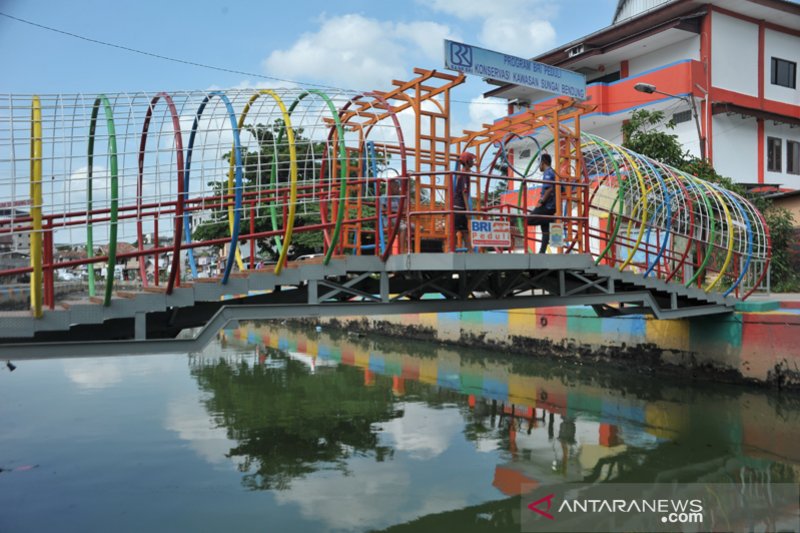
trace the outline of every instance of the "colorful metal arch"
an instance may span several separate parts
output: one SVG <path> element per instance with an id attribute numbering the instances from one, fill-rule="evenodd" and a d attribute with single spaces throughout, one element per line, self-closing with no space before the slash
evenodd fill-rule
<path id="1" fill-rule="evenodd" d="M 184 193 L 188 196 L 189 190 L 192 155 L 199 121 L 209 101 L 214 97 L 218 97 L 225 105 L 233 134 L 233 153 L 235 160 L 235 190 L 234 207 L 237 212 L 241 213 L 242 207 L 242 170 L 240 137 L 235 113 L 232 104 L 226 95 L 220 91 L 212 91 L 205 96 L 198 108 L 192 126 L 186 154 L 184 170 Z M 235 256 L 235 252 L 238 242 L 240 223 L 240 216 L 235 217 L 231 235 L 230 246 L 221 283 L 226 284 L 228 280 Z M 184 226 L 187 232 L 191 225 L 191 219 L 188 212 L 183 212 Z M 192 273 L 196 273 L 196 266 L 191 248 L 189 248 L 189 257 L 190 265 L 194 265 Z M 190 242 L 190 234 L 187 239 L 187 243 Z"/>
<path id="2" fill-rule="evenodd" d="M 116 258 L 118 211 L 118 185 L 117 144 L 113 113 L 113 109 L 107 97 L 103 93 L 94 100 L 89 127 L 87 181 L 87 258 L 93 257 L 92 204 L 92 185 L 94 158 L 94 145 L 97 120 L 100 106 L 103 106 L 108 131 L 111 181 L 111 197 L 109 243 L 106 280 L 103 305 L 110 305 L 113 288 Z M 95 296 L 95 282 L 93 265 L 89 267 L 89 296 Z"/>
<path id="3" fill-rule="evenodd" d="M 381 94 L 377 93 L 367 93 L 368 96 L 374 99 L 378 102 L 382 109 L 386 111 L 392 122 L 396 135 L 396 139 L 399 147 L 401 168 L 399 174 L 401 177 L 401 188 L 400 199 L 394 223 L 390 228 L 390 232 L 386 240 L 386 248 L 380 256 L 381 261 L 385 262 L 390 254 L 395 240 L 402 224 L 402 217 L 407 207 L 406 202 L 408 195 L 409 187 L 407 165 L 407 153 L 404 135 L 397 114 L 393 108 Z M 365 136 L 369 137 L 370 129 Z"/>
<path id="4" fill-rule="evenodd" d="M 728 289 L 723 294 L 726 296 L 735 290 L 745 275 L 752 259 L 753 241 L 753 230 L 748 216 L 742 203 L 730 191 L 720 188 L 720 191 L 731 200 L 737 209 L 745 226 L 746 240 L 747 238 L 746 249 L 739 255 L 744 257 L 744 263 L 740 268 L 741 272 Z M 741 221 L 736 221 L 729 231 L 734 229 L 740 227 Z"/>
<path id="5" fill-rule="evenodd" d="M 160 92 L 151 99 L 145 116 L 140 141 L 140 147 L 138 159 L 137 192 L 137 232 L 138 248 L 141 253 L 144 249 L 143 247 L 142 206 L 144 163 L 149 127 L 155 107 L 159 100 L 163 98 L 167 105 L 172 121 L 176 155 L 177 189 L 176 208 L 174 226 L 173 258 L 168 279 L 167 294 L 171 294 L 179 274 L 181 241 L 184 223 L 184 213 L 186 195 L 184 191 L 184 154 L 180 118 L 171 96 L 165 92 Z M 144 256 L 140 255 L 138 260 L 141 279 L 144 286 L 148 286 Z M 192 257 L 190 264 L 195 274 L 195 268 Z M 155 276 L 158 276 L 158 264 L 155 264 Z"/>
<path id="6" fill-rule="evenodd" d="M 346 169 L 346 147 L 344 141 L 344 132 L 340 119 L 340 114 L 333 102 L 327 94 L 317 89 L 309 89 L 300 93 L 290 105 L 288 109 L 282 108 L 285 115 L 285 122 L 291 123 L 290 117 L 298 105 L 306 98 L 310 96 L 316 96 L 322 99 L 329 111 L 334 122 L 329 139 L 329 142 L 335 130 L 339 139 L 337 144 L 341 187 L 340 203 L 343 207 L 346 191 L 345 183 L 347 178 Z M 338 237 L 343 218 L 341 215 L 337 221 L 331 241 L 335 241 Z M 277 215 L 275 206 L 271 206 L 271 221 L 274 229 L 277 229 Z M 284 260 L 290 243 L 284 245 L 282 241 L 277 240 Z M 323 260 L 323 264 L 329 264 L 333 247 L 331 245 Z M 276 163 L 273 159 L 273 165 L 271 171 L 271 181 L 276 184 Z M 276 266 L 276 273 L 279 273 L 284 261 L 279 260 Z M 290 144 L 294 146 L 293 130 Z M 324 173 L 324 164 L 320 171 Z M 339 212 L 343 215 L 343 208 Z M 292 213 L 292 225 L 294 217 Z"/>
<path id="7" fill-rule="evenodd" d="M 267 94 L 275 100 L 280 110 L 284 120 L 284 126 L 279 132 L 277 140 L 278 146 L 283 141 L 284 131 L 287 137 L 290 154 L 290 186 L 289 211 L 284 230 L 283 242 L 281 243 L 279 257 L 274 270 L 276 275 L 280 274 L 286 261 L 294 227 L 297 202 L 297 186 L 298 174 L 294 131 L 291 120 L 291 111 L 288 111 L 282 99 L 272 90 L 262 90 L 259 94 Z M 273 157 L 271 172 L 271 183 L 276 191 L 278 187 L 277 172 L 277 157 Z M 273 206 L 273 224 L 275 224 L 275 211 Z"/>

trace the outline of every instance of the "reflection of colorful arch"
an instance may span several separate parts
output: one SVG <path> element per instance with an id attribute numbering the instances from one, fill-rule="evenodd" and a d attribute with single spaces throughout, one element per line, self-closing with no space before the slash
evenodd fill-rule
<path id="1" fill-rule="evenodd" d="M 144 161 L 149 128 L 155 106 L 162 97 L 166 103 L 172 119 L 176 156 L 177 184 L 177 196 L 174 231 L 173 258 L 168 279 L 167 294 L 171 294 L 180 269 L 180 257 L 181 239 L 183 227 L 185 198 L 183 172 L 184 174 L 184 157 L 180 119 L 171 96 L 165 92 L 161 92 L 152 98 L 146 112 L 141 136 L 138 163 L 137 196 L 137 236 L 139 252 L 143 252 L 144 240 L 142 221 L 142 208 Z M 140 275 L 144 286 L 148 285 L 146 273 L 146 262 L 141 254 L 138 259 Z M 159 274 L 158 260 L 154 266 L 156 279 Z M 193 260 L 190 264 L 194 267 Z"/>
<path id="2" fill-rule="evenodd" d="M 101 94 L 95 99 L 92 109 L 89 129 L 87 181 L 87 258 L 93 257 L 92 204 L 92 186 L 94 155 L 94 145 L 97 120 L 100 106 L 103 106 L 108 130 L 111 180 L 111 198 L 109 244 L 106 280 L 103 305 L 110 306 L 114 277 L 114 269 L 116 262 L 117 228 L 118 216 L 118 181 L 117 146 L 113 110 L 107 97 Z M 94 269 L 91 265 L 88 270 L 89 280 L 89 296 L 95 296 L 95 286 Z"/>
<path id="3" fill-rule="evenodd" d="M 242 168 L 240 136 L 235 113 L 232 105 L 226 95 L 220 91 L 214 91 L 206 95 L 197 110 L 192 127 L 186 155 L 184 171 L 184 194 L 188 195 L 189 191 L 191 164 L 193 149 L 200 118 L 212 97 L 219 97 L 225 105 L 233 134 L 233 153 L 235 160 L 235 192 L 234 207 L 237 213 L 241 213 L 242 207 Z M 235 250 L 237 246 L 240 226 L 240 216 L 236 216 L 231 231 L 231 240 L 224 273 L 221 282 L 226 285 L 235 257 Z M 191 220 L 189 213 L 183 212 L 183 219 L 184 228 L 187 233 L 187 243 L 191 242 L 190 228 Z M 189 260 L 193 275 L 196 275 L 196 265 L 192 249 L 189 248 Z"/>

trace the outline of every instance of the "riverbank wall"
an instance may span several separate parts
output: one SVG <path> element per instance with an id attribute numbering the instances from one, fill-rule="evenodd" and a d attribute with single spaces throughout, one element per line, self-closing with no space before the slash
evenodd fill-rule
<path id="1" fill-rule="evenodd" d="M 729 382 L 746 382 L 774 387 L 800 390 L 800 310 L 796 304 L 771 301 L 741 304 L 737 311 L 728 315 L 680 320 L 658 320 L 649 316 L 636 315 L 600 318 L 590 307 L 576 306 L 500 311 L 394 315 L 324 319 L 319 322 L 353 333 L 373 333 L 458 345 L 487 348 L 539 357 L 551 357 L 573 360 L 576 364 L 603 363 L 628 366 L 637 372 L 657 374 L 663 372 L 684 375 L 691 379 L 706 379 Z"/>

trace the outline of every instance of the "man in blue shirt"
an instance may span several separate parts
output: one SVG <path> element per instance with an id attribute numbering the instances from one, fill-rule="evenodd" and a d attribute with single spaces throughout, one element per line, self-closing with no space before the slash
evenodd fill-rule
<path id="1" fill-rule="evenodd" d="M 541 245 L 538 253 L 546 253 L 547 248 L 550 240 L 550 223 L 554 220 L 550 217 L 555 214 L 556 208 L 555 173 L 551 166 L 552 160 L 549 154 L 541 155 L 540 170 L 543 174 L 542 179 L 545 183 L 543 185 L 540 200 L 528 219 L 528 224 L 532 226 L 541 226 L 542 232 Z"/>
<path id="2" fill-rule="evenodd" d="M 453 199 L 453 209 L 455 212 L 454 220 L 456 233 L 460 232 L 465 233 L 468 229 L 468 218 L 465 212 L 467 211 L 469 206 L 470 184 L 470 177 L 469 173 L 475 164 L 475 155 L 465 151 L 459 157 L 458 171 L 456 178 Z"/>

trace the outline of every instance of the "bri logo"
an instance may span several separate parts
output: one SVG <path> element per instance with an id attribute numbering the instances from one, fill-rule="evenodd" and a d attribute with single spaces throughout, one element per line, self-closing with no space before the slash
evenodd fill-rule
<path id="1" fill-rule="evenodd" d="M 452 65 L 463 67 L 472 67 L 473 58 L 472 57 L 472 47 L 467 45 L 451 42 L 450 55 L 450 61 Z"/>
<path id="2" fill-rule="evenodd" d="M 550 494 L 543 497 L 536 501 L 529 504 L 528 509 L 539 514 L 547 519 L 554 520 L 554 516 L 548 512 L 552 506 L 552 499 L 554 498 L 554 494 Z M 542 504 L 546 502 L 546 510 L 543 510 L 538 507 Z"/>

